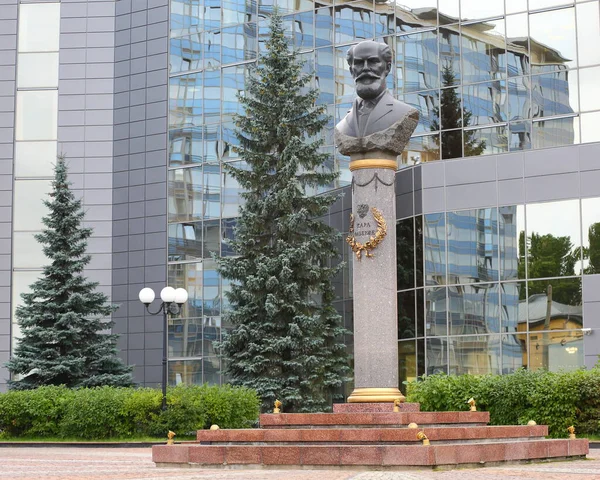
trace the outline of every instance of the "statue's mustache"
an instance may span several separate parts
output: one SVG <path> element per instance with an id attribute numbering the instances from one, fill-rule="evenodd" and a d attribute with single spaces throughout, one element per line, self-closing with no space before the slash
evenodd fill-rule
<path id="1" fill-rule="evenodd" d="M 357 76 L 356 79 L 357 82 L 366 79 L 378 79 L 382 78 L 378 75 L 372 72 L 364 72 Z"/>

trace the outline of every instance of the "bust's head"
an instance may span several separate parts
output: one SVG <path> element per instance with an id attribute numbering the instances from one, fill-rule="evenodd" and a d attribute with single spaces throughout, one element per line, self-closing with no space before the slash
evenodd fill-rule
<path id="1" fill-rule="evenodd" d="M 391 69 L 392 59 L 392 53 L 390 48 L 387 44 L 370 41 L 363 41 L 350 48 L 347 54 L 347 59 L 352 77 L 355 79 L 357 95 L 363 99 L 373 99 L 380 95 L 386 88 L 386 78 Z"/>

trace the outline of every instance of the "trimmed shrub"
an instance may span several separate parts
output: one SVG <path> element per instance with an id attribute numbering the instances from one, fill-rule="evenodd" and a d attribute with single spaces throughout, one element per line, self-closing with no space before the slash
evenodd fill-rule
<path id="1" fill-rule="evenodd" d="M 420 403 L 422 411 L 441 411 L 464 410 L 468 408 L 466 401 L 471 397 L 475 398 L 479 410 L 490 411 L 490 424 L 495 425 L 505 425 L 526 424 L 530 419 L 549 426 L 549 436 L 555 438 L 568 437 L 567 426 L 575 425 L 577 435 L 600 434 L 600 367 L 589 370 L 580 370 L 569 372 L 530 371 L 522 369 L 508 375 L 489 375 L 479 376 L 471 375 L 449 376 L 443 374 L 433 375 L 408 383 L 407 401 Z"/>
<path id="2" fill-rule="evenodd" d="M 246 428 L 258 422 L 259 400 L 255 392 L 249 389 L 227 386 L 180 386 L 167 389 L 167 410 L 163 412 L 161 408 L 162 393 L 159 389 L 101 387 L 72 390 L 65 387 L 47 386 L 32 390 L 12 391 L 0 395 L 0 429 L 3 437 L 53 437 L 91 439 L 125 438 L 135 436 L 155 436 L 164 438 L 170 429 L 180 435 L 194 434 L 196 430 L 209 427 L 213 422 L 224 428 Z"/>

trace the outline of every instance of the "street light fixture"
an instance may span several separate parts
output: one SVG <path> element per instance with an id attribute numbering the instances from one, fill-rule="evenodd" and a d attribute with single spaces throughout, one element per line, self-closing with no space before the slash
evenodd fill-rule
<path id="1" fill-rule="evenodd" d="M 162 370 L 162 410 L 166 410 L 166 394 L 168 374 L 168 314 L 178 315 L 181 312 L 183 304 L 188 300 L 188 292 L 182 288 L 175 289 L 168 286 L 161 290 L 160 295 L 162 302 L 158 310 L 154 312 L 150 311 L 150 304 L 155 300 L 155 294 L 153 290 L 147 287 L 142 289 L 139 293 L 139 299 L 145 306 L 148 313 L 152 315 L 156 315 L 163 314 L 163 347 Z"/>

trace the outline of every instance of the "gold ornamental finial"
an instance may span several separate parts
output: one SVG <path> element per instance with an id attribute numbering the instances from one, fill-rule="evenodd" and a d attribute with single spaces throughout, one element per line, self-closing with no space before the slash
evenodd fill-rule
<path id="1" fill-rule="evenodd" d="M 417 423 L 412 422 L 408 424 L 408 428 L 411 429 L 417 429 L 418 427 Z"/>
<path id="2" fill-rule="evenodd" d="M 570 435 L 569 434 L 569 439 L 576 439 L 575 429 L 574 426 L 571 426 L 567 428 L 567 429 Z"/>
<path id="3" fill-rule="evenodd" d="M 400 412 L 400 406 L 402 402 L 400 398 L 396 398 L 394 401 L 393 413 L 394 412 Z"/>
<path id="4" fill-rule="evenodd" d="M 430 442 L 424 431 L 421 431 L 417 433 L 417 438 L 418 440 L 422 440 L 424 446 L 426 446 L 430 445 Z"/>
<path id="5" fill-rule="evenodd" d="M 280 413 L 280 407 L 282 406 L 282 402 L 278 400 L 275 400 L 274 405 L 275 409 L 274 407 L 273 413 L 276 414 Z"/>
<path id="6" fill-rule="evenodd" d="M 175 432 L 171 431 L 169 431 L 167 437 L 168 435 L 167 445 L 174 445 L 174 439 L 172 439 L 176 436 Z"/>
<path id="7" fill-rule="evenodd" d="M 470 411 L 473 412 L 477 411 L 476 407 L 476 403 L 474 399 L 475 398 L 470 398 L 467 402 L 470 406 Z"/>
<path id="8" fill-rule="evenodd" d="M 219 430 L 220 428 L 217 424 L 213 424 L 212 426 L 211 424 L 210 430 Z"/>
<path id="9" fill-rule="evenodd" d="M 538 424 L 533 420 L 529 420 L 531 421 L 528 421 L 527 425 L 530 426 L 534 426 Z"/>

